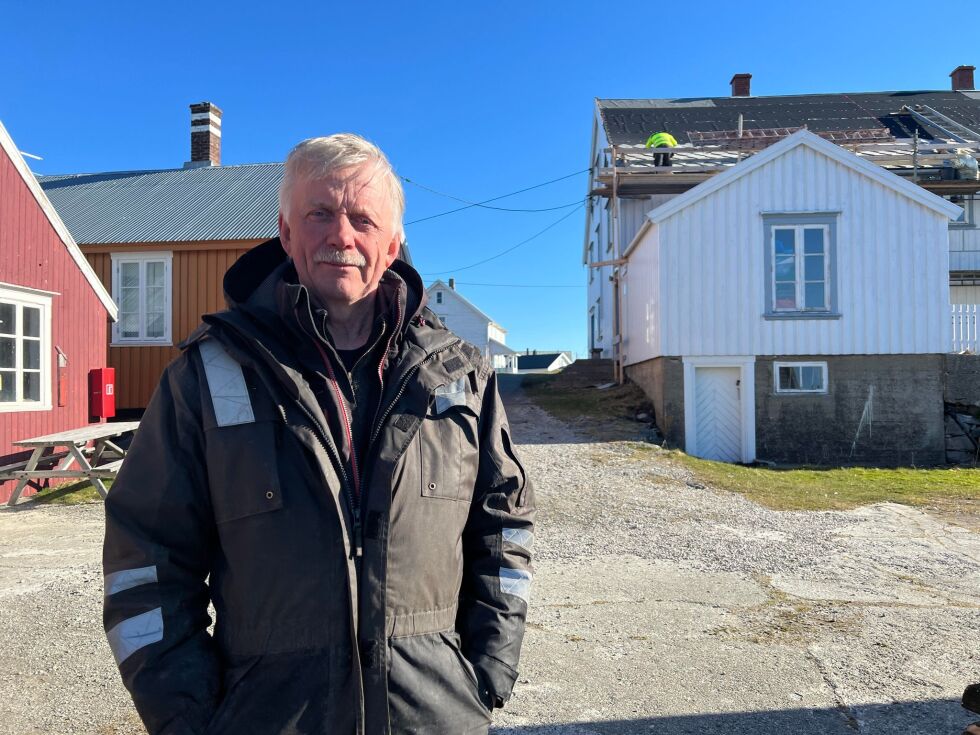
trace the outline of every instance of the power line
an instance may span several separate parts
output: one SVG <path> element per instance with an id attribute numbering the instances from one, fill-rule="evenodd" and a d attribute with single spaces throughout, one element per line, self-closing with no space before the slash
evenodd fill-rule
<path id="1" fill-rule="evenodd" d="M 468 265 L 446 270 L 435 272 L 428 272 L 421 275 L 438 275 L 456 272 L 473 268 L 501 257 L 532 241 L 543 234 L 556 226 L 569 217 L 576 213 L 584 204 L 584 202 L 575 209 L 563 215 L 558 219 L 528 238 L 494 255 L 482 260 Z"/>
<path id="2" fill-rule="evenodd" d="M 405 223 L 406 226 L 433 219 L 476 207 L 499 211 L 520 212 L 536 212 L 553 211 L 581 204 L 583 200 L 579 200 L 571 203 L 554 207 L 535 209 L 492 207 L 486 205 L 492 202 L 546 186 L 587 172 L 591 169 L 585 169 L 573 173 L 519 190 L 478 202 L 474 202 L 436 190 L 403 176 L 402 180 L 426 191 L 457 201 L 462 202 L 465 206 L 421 218 Z"/>
<path id="3" fill-rule="evenodd" d="M 496 287 L 515 288 L 585 288 L 587 284 L 569 285 L 537 284 L 510 284 L 488 283 L 481 283 L 454 281 L 455 285 L 476 286 Z"/>

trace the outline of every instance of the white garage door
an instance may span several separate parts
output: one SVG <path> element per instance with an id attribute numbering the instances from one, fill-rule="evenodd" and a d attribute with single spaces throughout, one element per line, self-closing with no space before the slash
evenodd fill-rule
<path id="1" fill-rule="evenodd" d="M 741 418 L 739 384 L 741 369 L 737 367 L 695 367 L 695 389 L 696 455 L 703 458 L 728 462 L 742 462 Z"/>

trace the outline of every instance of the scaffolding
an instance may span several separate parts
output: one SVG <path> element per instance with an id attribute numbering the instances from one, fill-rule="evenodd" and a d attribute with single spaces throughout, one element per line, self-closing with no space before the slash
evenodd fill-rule
<path id="1" fill-rule="evenodd" d="M 612 145 L 599 151 L 600 157 L 593 169 L 589 189 L 590 197 L 609 198 L 609 234 L 613 258 L 588 264 L 594 269 L 613 265 L 613 357 L 616 382 L 621 383 L 625 380 L 622 349 L 621 268 L 625 263 L 624 248 L 628 243 L 621 242 L 619 204 L 620 198 L 681 193 L 736 165 L 743 160 L 804 127 L 744 129 L 740 118 L 737 130 L 688 132 L 689 143 L 670 148 L 671 166 L 656 166 L 654 157 L 665 149 L 646 148 L 643 144 Z M 904 113 L 944 135 L 942 139 L 923 141 L 917 134 L 912 138 L 896 138 L 884 127 L 847 131 L 812 131 L 817 135 L 938 195 L 949 197 L 974 197 L 980 190 L 980 179 L 955 178 L 950 162 L 958 156 L 980 157 L 980 134 L 949 119 L 934 110 L 921 105 L 902 109 Z"/>

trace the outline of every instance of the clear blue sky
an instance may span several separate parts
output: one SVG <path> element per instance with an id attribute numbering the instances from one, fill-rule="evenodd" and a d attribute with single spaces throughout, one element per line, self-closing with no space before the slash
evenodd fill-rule
<path id="1" fill-rule="evenodd" d="M 205 3 L 7 3 L 5 7 L 0 118 L 22 150 L 45 157 L 31 166 L 42 174 L 180 167 L 189 155 L 189 103 L 208 99 L 223 108 L 223 164 L 278 161 L 302 138 L 339 131 L 356 131 L 380 144 L 402 175 L 439 191 L 477 202 L 587 168 L 594 97 L 727 96 L 732 73 L 750 72 L 755 95 L 949 88 L 949 72 L 959 64 L 980 65 L 980 48 L 969 41 L 980 22 L 980 7 L 973 1 L 951 7 L 949 24 L 918 2 L 825 2 L 789 7 L 784 3 L 589 3 L 581 2 L 266 3 L 210 1 Z M 512 213 L 471 209 L 406 228 L 413 256 L 426 281 L 455 275 L 460 291 L 509 330 L 508 343 L 515 348 L 586 350 L 585 273 L 581 263 L 584 216 L 581 208 L 539 238 L 483 266 L 462 269 L 534 235 L 568 211 Z M 567 204 L 585 197 L 586 176 L 580 175 L 494 204 L 517 208 L 544 208 Z M 456 207 L 457 203 L 407 184 L 407 222 Z M 562 288 L 521 288 L 469 284 L 558 285 Z"/>

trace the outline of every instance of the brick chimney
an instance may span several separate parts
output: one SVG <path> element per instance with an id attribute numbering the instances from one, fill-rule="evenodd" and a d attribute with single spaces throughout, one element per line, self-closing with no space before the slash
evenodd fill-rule
<path id="1" fill-rule="evenodd" d="M 952 84 L 951 86 L 953 91 L 966 90 L 971 91 L 975 89 L 974 82 L 974 76 L 975 66 L 960 65 L 950 73 Z"/>
<path id="2" fill-rule="evenodd" d="M 735 97 L 746 97 L 751 96 L 750 87 L 750 81 L 753 75 L 746 73 L 740 73 L 733 76 L 731 80 L 732 96 Z"/>
<path id="3" fill-rule="evenodd" d="M 448 285 L 451 290 L 455 290 L 455 282 L 454 278 L 449 278 L 448 281 Z"/>
<path id="4" fill-rule="evenodd" d="M 185 168 L 189 168 L 205 166 L 221 166 L 221 126 L 222 110 L 212 103 L 208 102 L 190 104 L 191 118 L 191 160 L 185 164 Z"/>

